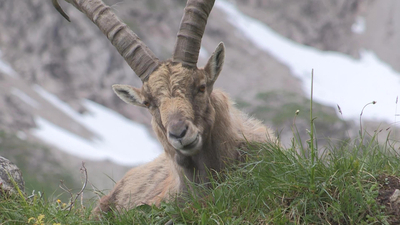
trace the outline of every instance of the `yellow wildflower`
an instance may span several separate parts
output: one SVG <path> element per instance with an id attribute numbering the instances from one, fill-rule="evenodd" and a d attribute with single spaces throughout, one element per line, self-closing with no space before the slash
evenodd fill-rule
<path id="1" fill-rule="evenodd" d="M 44 225 L 44 221 L 43 220 L 45 217 L 45 215 L 41 214 L 36 218 L 35 217 L 31 217 L 28 219 L 28 223 L 34 222 L 35 225 Z"/>
<path id="2" fill-rule="evenodd" d="M 40 214 L 37 219 L 36 223 L 39 225 L 44 225 L 43 218 L 44 220 L 45 216 L 46 215 Z"/>
<path id="3" fill-rule="evenodd" d="M 36 221 L 36 218 L 32 217 L 31 216 L 28 220 L 28 223 L 31 223 L 32 219 L 34 221 Z"/>

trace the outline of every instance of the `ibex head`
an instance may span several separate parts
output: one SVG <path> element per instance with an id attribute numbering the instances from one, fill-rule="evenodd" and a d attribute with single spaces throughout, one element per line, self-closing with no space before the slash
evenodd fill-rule
<path id="1" fill-rule="evenodd" d="M 220 42 L 204 68 L 197 68 L 197 62 L 201 45 L 201 39 L 203 35 L 209 14 L 216 0 L 188 0 L 179 30 L 172 60 L 161 63 L 154 55 L 134 33 L 123 24 L 101 0 L 67 0 L 72 4 L 87 15 L 106 35 L 135 72 L 141 78 L 143 85 L 141 89 L 125 85 L 113 85 L 114 92 L 124 101 L 130 104 L 148 108 L 153 117 L 152 124 L 160 140 L 167 143 L 183 155 L 190 156 L 199 152 L 202 148 L 205 141 L 210 135 L 210 130 L 214 124 L 215 112 L 214 107 L 211 102 L 213 86 L 221 71 L 224 59 L 224 45 Z"/>
<path id="2" fill-rule="evenodd" d="M 210 99 L 213 86 L 221 71 L 224 58 L 224 46 L 221 42 L 202 70 L 196 67 L 202 37 L 205 27 L 208 15 L 213 5 L 214 1 L 188 1 L 182 21 L 175 48 L 175 52 L 171 61 L 158 63 L 156 68 L 143 80 L 143 88 L 139 89 L 126 85 L 114 85 L 113 88 L 116 94 L 123 100 L 128 103 L 148 108 L 153 117 L 153 126 L 161 139 L 167 140 L 172 147 L 184 155 L 192 155 L 197 153 L 201 149 L 214 121 L 214 111 Z"/>
<path id="3" fill-rule="evenodd" d="M 116 94 L 123 100 L 128 103 L 148 108 L 153 117 L 153 125 L 156 130 L 161 132 L 173 147 L 185 155 L 193 155 L 200 149 L 214 121 L 214 110 L 210 100 L 210 96 L 212 92 L 213 85 L 221 71 L 224 58 L 224 45 L 220 43 L 203 70 L 196 67 L 185 66 L 181 63 L 172 61 L 172 62 L 161 63 L 155 71 L 144 81 L 141 90 L 127 85 L 114 85 L 113 88 Z"/>

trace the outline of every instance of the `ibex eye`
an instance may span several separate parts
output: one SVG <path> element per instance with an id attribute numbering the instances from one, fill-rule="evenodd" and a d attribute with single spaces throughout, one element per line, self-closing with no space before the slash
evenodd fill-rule
<path id="1" fill-rule="evenodd" d="M 198 90 L 200 90 L 198 91 L 204 93 L 206 88 L 206 86 L 205 85 L 201 85 Z"/>
<path id="2" fill-rule="evenodd" d="M 143 103 L 146 107 L 150 107 L 150 102 L 148 101 L 144 101 Z"/>

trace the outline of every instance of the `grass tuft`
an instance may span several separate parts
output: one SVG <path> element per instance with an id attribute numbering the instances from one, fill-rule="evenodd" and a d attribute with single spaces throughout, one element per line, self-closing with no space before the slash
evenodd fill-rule
<path id="1" fill-rule="evenodd" d="M 381 146 L 374 137 L 370 137 L 370 142 L 348 141 L 328 146 L 320 158 L 313 163 L 310 159 L 310 149 L 306 149 L 306 154 L 300 153 L 297 143 L 287 148 L 274 144 L 252 145 L 252 150 L 247 154 L 245 162 L 217 174 L 211 181 L 212 190 L 200 185 L 190 184 L 192 192 L 176 201 L 168 203 L 162 203 L 160 207 L 150 206 L 141 206 L 126 212 L 112 212 L 101 221 L 94 221 L 90 219 L 90 212 L 95 201 L 86 200 L 87 206 L 83 207 L 76 203 L 69 213 L 63 209 L 63 203 L 59 201 L 51 201 L 39 194 L 29 198 L 17 194 L 0 199 L 0 224 L 32 224 L 41 219 L 44 224 L 164 224 L 171 220 L 176 224 L 311 224 L 388 224 L 395 216 L 386 213 L 385 205 L 380 204 L 377 200 L 382 184 L 380 176 L 399 176 L 400 164 L 397 153 L 389 145 Z M 312 168 L 314 172 L 314 179 L 309 175 Z M 202 193 L 201 196 L 193 193 Z"/>

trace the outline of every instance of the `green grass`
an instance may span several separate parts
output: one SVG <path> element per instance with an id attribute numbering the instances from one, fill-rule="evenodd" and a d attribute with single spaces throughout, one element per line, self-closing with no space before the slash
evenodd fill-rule
<path id="1" fill-rule="evenodd" d="M 398 156 L 388 144 L 382 146 L 373 137 L 367 142 L 358 140 L 344 142 L 329 146 L 321 156 L 315 158 L 314 165 L 311 160 L 310 149 L 303 149 L 294 141 L 292 146 L 286 149 L 277 145 L 269 144 L 253 146 L 245 162 L 218 174 L 218 178 L 212 180 L 212 189 L 206 189 L 201 186 L 190 184 L 194 186 L 194 193 L 204 193 L 200 196 L 190 193 L 180 201 L 164 203 L 159 207 L 151 206 L 142 206 L 127 212 L 121 212 L 109 213 L 102 222 L 91 220 L 89 216 L 94 200 L 86 200 L 84 208 L 77 203 L 67 216 L 67 211 L 62 210 L 62 204 L 46 198 L 41 198 L 37 195 L 31 199 L 26 199 L 19 196 L 13 196 L 0 200 L 0 224 L 23 224 L 28 222 L 29 218 L 32 225 L 43 214 L 43 224 L 154 224 L 164 224 L 170 220 L 178 224 L 363 224 L 389 224 L 393 215 L 388 215 L 386 209 L 376 201 L 380 189 L 379 176 L 399 176 L 400 164 Z"/>

